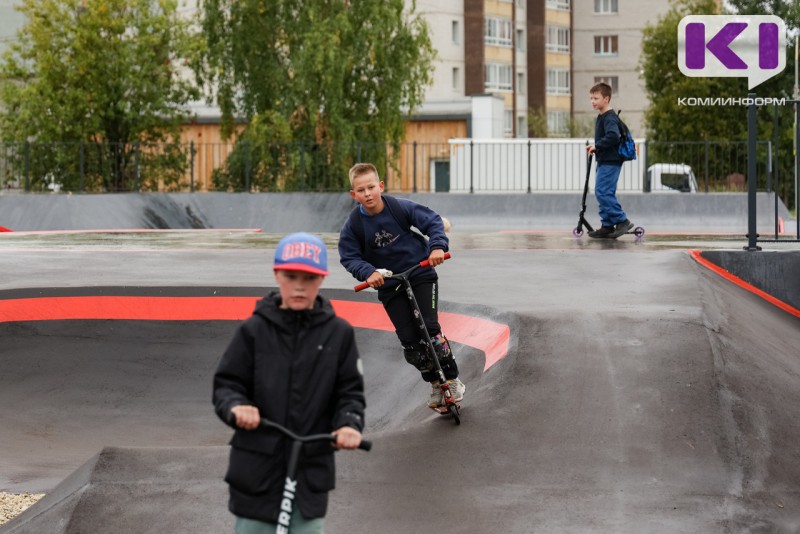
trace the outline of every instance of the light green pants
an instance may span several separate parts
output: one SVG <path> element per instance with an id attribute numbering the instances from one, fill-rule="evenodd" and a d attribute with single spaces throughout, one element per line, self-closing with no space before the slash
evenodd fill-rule
<path id="1" fill-rule="evenodd" d="M 292 513 L 289 534 L 324 534 L 324 518 L 319 518 L 308 520 L 304 519 L 297 508 Z M 276 523 L 265 522 L 236 516 L 235 530 L 235 534 L 276 534 L 280 532 Z"/>

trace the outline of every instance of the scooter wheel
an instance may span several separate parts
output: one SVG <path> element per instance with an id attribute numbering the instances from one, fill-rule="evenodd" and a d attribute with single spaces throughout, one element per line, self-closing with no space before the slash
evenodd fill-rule
<path id="1" fill-rule="evenodd" d="M 645 229 L 642 227 L 636 227 L 633 232 L 634 234 L 637 238 L 641 238 L 645 233 Z"/>
<path id="2" fill-rule="evenodd" d="M 573 236 L 577 237 L 581 237 L 583 234 L 584 233 L 582 229 L 578 227 L 576 229 L 575 227 L 572 231 Z"/>
<path id="3" fill-rule="evenodd" d="M 460 425 L 460 415 L 459 410 L 456 404 L 451 404 L 448 406 L 448 410 L 450 414 L 453 418 L 456 425 Z"/>

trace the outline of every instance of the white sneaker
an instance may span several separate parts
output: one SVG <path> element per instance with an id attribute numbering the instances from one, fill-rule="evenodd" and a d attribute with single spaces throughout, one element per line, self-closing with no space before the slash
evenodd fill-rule
<path id="1" fill-rule="evenodd" d="M 450 390 L 454 402 L 458 402 L 462 401 L 465 390 L 465 385 L 459 378 L 455 378 L 446 382 Z"/>
<path id="2" fill-rule="evenodd" d="M 442 390 L 439 381 L 435 381 L 431 383 L 432 389 L 428 403 L 429 408 L 436 408 L 442 405 L 444 401 L 443 400 Z"/>

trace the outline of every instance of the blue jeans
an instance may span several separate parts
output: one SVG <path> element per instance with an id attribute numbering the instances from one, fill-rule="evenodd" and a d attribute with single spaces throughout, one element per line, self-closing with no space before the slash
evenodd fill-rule
<path id="1" fill-rule="evenodd" d="M 621 170 L 621 165 L 605 164 L 599 164 L 596 168 L 596 172 L 595 195 L 599 205 L 599 213 L 602 226 L 611 227 L 621 222 L 625 221 L 627 217 L 616 197 L 617 184 Z"/>

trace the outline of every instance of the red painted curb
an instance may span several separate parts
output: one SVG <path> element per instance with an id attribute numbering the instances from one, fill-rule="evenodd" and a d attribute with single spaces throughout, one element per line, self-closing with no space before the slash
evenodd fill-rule
<path id="1" fill-rule="evenodd" d="M 2 226 L 0 226 L 0 232 L 12 232 L 12 230 Z"/>
<path id="2" fill-rule="evenodd" d="M 132 320 L 165 321 L 225 320 L 240 321 L 250 317 L 260 297 L 164 297 L 142 296 L 67 296 L 0 300 L 0 322 L 44 321 L 53 320 Z M 478 349 L 485 353 L 485 371 L 508 354 L 510 331 L 509 325 L 460 314 L 440 312 L 440 324 L 449 339 Z M 337 315 L 351 323 L 354 327 L 390 331 L 395 331 L 381 304 L 375 303 L 331 300 Z"/>
<path id="3" fill-rule="evenodd" d="M 750 292 L 756 295 L 786 312 L 796 317 L 800 318 L 800 310 L 774 297 L 752 285 L 721 267 L 702 257 L 700 250 L 693 249 L 688 251 L 691 257 L 700 264 L 720 276 Z"/>

